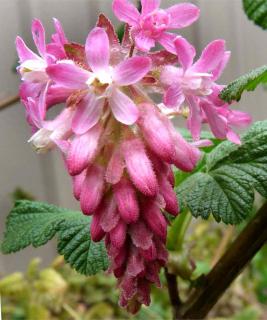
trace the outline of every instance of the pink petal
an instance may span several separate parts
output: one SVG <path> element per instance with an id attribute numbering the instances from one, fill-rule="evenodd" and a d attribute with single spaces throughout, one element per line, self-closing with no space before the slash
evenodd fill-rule
<path id="1" fill-rule="evenodd" d="M 219 109 L 215 107 L 208 103 L 203 103 L 201 106 L 203 110 L 205 113 L 207 120 L 214 135 L 219 139 L 225 139 L 228 130 L 227 119 L 219 114 L 218 110 Z"/>
<path id="2" fill-rule="evenodd" d="M 63 45 L 67 43 L 68 43 L 68 41 L 66 37 L 62 26 L 59 20 L 55 18 L 53 18 L 54 25 L 58 38 L 59 42 Z"/>
<path id="3" fill-rule="evenodd" d="M 128 0 L 114 0 L 112 5 L 113 11 L 115 15 L 119 20 L 127 23 L 131 26 L 135 26 L 138 24 L 140 16 L 140 14 L 137 9 L 134 5 L 128 2 Z"/>
<path id="4" fill-rule="evenodd" d="M 174 84 L 178 84 L 180 69 L 171 65 L 166 65 L 168 66 L 163 67 L 162 72 L 161 70 L 160 80 L 163 84 L 167 86 L 171 86 Z"/>
<path id="5" fill-rule="evenodd" d="M 200 12 L 199 8 L 192 4 L 186 3 L 182 3 L 175 5 L 167 9 L 166 12 L 170 15 L 171 19 L 170 23 L 168 27 L 171 28 L 183 28 L 188 26 L 195 22 L 199 17 L 200 13 Z"/>
<path id="6" fill-rule="evenodd" d="M 217 67 L 213 70 L 212 75 L 213 73 L 213 81 L 216 81 L 220 77 L 229 61 L 230 57 L 231 57 L 231 53 L 230 51 L 226 51 L 223 58 Z"/>
<path id="7" fill-rule="evenodd" d="M 124 169 L 125 165 L 120 151 L 118 147 L 113 153 L 108 164 L 105 176 L 106 182 L 107 182 L 111 184 L 115 184 L 119 182 L 123 174 Z"/>
<path id="8" fill-rule="evenodd" d="M 130 253 L 129 256 L 127 263 L 127 275 L 131 276 L 132 277 L 136 277 L 143 272 L 145 268 L 144 263 L 144 262 L 137 249 L 133 247 L 133 248 Z"/>
<path id="9" fill-rule="evenodd" d="M 232 142 L 238 145 L 241 145 L 241 141 L 239 135 L 233 131 L 234 130 L 229 129 L 226 136 L 227 136 L 227 139 Z"/>
<path id="10" fill-rule="evenodd" d="M 86 82 L 90 77 L 91 73 L 79 67 L 72 62 L 68 63 L 64 62 L 59 62 L 61 63 L 51 65 L 46 68 L 46 71 L 49 76 L 53 81 L 62 86 L 75 89 L 86 89 L 88 86 L 87 87 Z"/>
<path id="11" fill-rule="evenodd" d="M 193 70 L 197 72 L 210 72 L 214 71 L 223 60 L 225 56 L 225 41 L 223 40 L 216 40 L 212 42 L 203 50 L 201 57 L 193 66 L 192 69 Z"/>
<path id="12" fill-rule="evenodd" d="M 153 68 L 165 66 L 163 65 L 169 65 L 176 64 L 177 62 L 177 56 L 165 50 L 161 50 L 159 51 L 151 52 L 146 55 L 151 59 Z"/>
<path id="13" fill-rule="evenodd" d="M 122 148 L 123 153 L 126 164 L 127 170 L 129 174 L 132 181 L 139 191 L 148 196 L 155 196 L 158 190 L 158 185 L 156 177 L 153 169 L 152 164 L 146 153 L 143 143 L 140 139 L 130 139 L 132 140 L 127 140 L 123 143 Z"/>
<path id="14" fill-rule="evenodd" d="M 117 205 L 118 205 L 119 213 L 122 218 L 125 222 L 129 224 L 130 223 L 136 222 L 139 216 L 139 207 L 135 190 L 131 183 L 130 182 L 127 178 L 122 178 L 119 183 L 115 184 L 113 188 L 116 201 Z"/>
<path id="15" fill-rule="evenodd" d="M 105 29 L 97 27 L 95 27 L 89 34 L 87 38 L 85 48 L 87 60 L 89 65 L 94 72 L 97 73 L 107 69 L 109 65 L 110 55 L 110 50 L 109 39 Z"/>
<path id="16" fill-rule="evenodd" d="M 179 62 L 185 71 L 186 70 L 192 65 L 194 58 L 196 54 L 195 48 L 184 38 L 182 37 L 178 37 L 174 42 Z"/>
<path id="17" fill-rule="evenodd" d="M 96 125 L 86 133 L 82 135 L 76 135 L 72 142 L 69 150 L 67 156 L 66 161 L 68 169 L 70 175 L 75 175 L 80 174 L 83 170 L 87 168 L 90 163 L 92 162 L 96 155 L 100 136 L 102 131 L 100 126 Z"/>
<path id="18" fill-rule="evenodd" d="M 155 46 L 155 40 L 152 38 L 147 36 L 141 29 L 136 29 L 138 30 L 133 30 L 132 35 L 134 39 L 136 47 L 141 51 L 148 52 L 152 48 Z"/>
<path id="19" fill-rule="evenodd" d="M 161 176 L 161 177 L 159 180 L 160 193 L 163 197 L 165 202 L 165 210 L 170 214 L 176 216 L 179 212 L 179 208 L 177 196 L 172 186 L 165 176 Z"/>
<path id="20" fill-rule="evenodd" d="M 127 125 L 130 125 L 134 124 L 137 120 L 139 115 L 139 111 L 134 102 L 126 95 L 121 91 L 119 89 L 113 88 L 112 93 L 109 99 L 110 106 L 111 108 L 115 118 L 120 122 Z"/>
<path id="21" fill-rule="evenodd" d="M 35 44 L 38 50 L 38 51 L 42 57 L 45 57 L 46 51 L 45 35 L 45 31 L 43 26 L 40 20 L 36 19 L 34 19 L 32 23 L 32 33 Z"/>
<path id="22" fill-rule="evenodd" d="M 237 127 L 238 128 L 244 128 L 251 124 L 252 120 L 252 119 L 251 115 L 245 112 L 240 111 L 236 110 L 231 110 L 229 115 L 228 118 L 229 124 Z"/>
<path id="23" fill-rule="evenodd" d="M 98 165 L 92 165 L 88 170 L 82 186 L 82 190 L 80 196 L 80 202 L 81 208 L 84 214 L 89 215 L 93 214 L 97 208 L 100 203 L 101 202 L 104 190 L 104 168 Z"/>
<path id="24" fill-rule="evenodd" d="M 161 1 L 159 0 L 141 0 L 142 10 L 142 15 L 145 15 L 150 13 L 159 8 L 160 4 Z"/>
<path id="25" fill-rule="evenodd" d="M 97 99 L 95 95 L 92 93 L 93 94 L 88 93 L 80 102 L 77 106 L 77 107 L 73 120 L 72 125 L 73 131 L 77 134 L 82 134 L 86 132 L 90 129 L 95 125 L 97 124 L 101 115 L 104 104 L 104 99 Z"/>
<path id="26" fill-rule="evenodd" d="M 18 55 L 20 60 L 19 62 L 22 63 L 26 60 L 31 60 L 40 59 L 40 57 L 36 55 L 33 51 L 28 48 L 22 38 L 18 36 L 16 39 L 16 47 Z"/>
<path id="27" fill-rule="evenodd" d="M 137 56 L 128 59 L 122 62 L 114 68 L 113 80 L 120 86 L 126 86 L 132 84 L 134 84 L 142 79 L 150 70 L 151 66 L 151 62 L 149 58 L 145 57 L 137 57 Z"/>
<path id="28" fill-rule="evenodd" d="M 178 84 L 174 84 L 174 85 L 169 87 L 165 93 L 163 101 L 166 106 L 172 108 L 178 108 L 184 103 L 185 99 L 185 97 L 182 90 L 181 89 Z"/>
<path id="29" fill-rule="evenodd" d="M 177 35 L 165 32 L 165 33 L 162 34 L 158 40 L 158 41 L 167 51 L 171 53 L 176 54 L 176 49 L 174 43 L 175 38 L 176 40 Z"/>
<path id="30" fill-rule="evenodd" d="M 199 140 L 200 138 L 202 120 L 202 117 L 200 107 L 194 97 L 187 97 L 187 99 L 190 109 L 190 113 L 187 124 L 188 124 L 188 127 L 191 132 L 192 136 L 194 140 Z"/>

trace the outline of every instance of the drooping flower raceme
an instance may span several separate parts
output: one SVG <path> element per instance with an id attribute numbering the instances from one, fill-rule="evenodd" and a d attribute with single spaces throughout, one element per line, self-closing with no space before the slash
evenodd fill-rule
<path id="1" fill-rule="evenodd" d="M 20 92 L 26 110 L 27 118 L 34 131 L 30 141 L 38 152 L 44 152 L 57 146 L 64 157 L 64 161 L 73 183 L 73 192 L 84 214 L 93 216 L 90 231 L 93 241 L 104 240 L 110 260 L 109 270 L 118 278 L 118 285 L 121 291 L 120 304 L 133 313 L 137 312 L 142 304 L 149 305 L 151 284 L 160 285 L 159 271 L 167 262 L 166 242 L 168 219 L 167 213 L 176 217 L 179 211 L 179 205 L 174 190 L 173 166 L 187 172 L 193 171 L 202 154 L 197 147 L 211 142 L 198 140 L 201 123 L 208 122 L 216 137 L 235 140 L 231 126 L 248 124 L 250 118 L 242 112 L 232 110 L 218 98 L 222 87 L 214 83 L 227 61 L 230 54 L 224 50 L 224 42 L 220 40 L 214 42 L 206 49 L 197 63 L 192 63 L 196 51 L 183 38 L 168 34 L 166 30 L 191 24 L 198 16 L 198 10 L 194 5 L 184 4 L 174 6 L 164 11 L 159 8 L 159 1 L 143 0 L 141 14 L 127 1 L 115 0 L 113 6 L 115 13 L 120 19 L 128 23 L 121 44 L 110 21 L 104 16 L 100 15 L 97 25 L 88 35 L 85 46 L 73 43 L 66 38 L 59 22 L 55 20 L 56 33 L 52 37 L 52 42 L 46 45 L 43 26 L 36 19 L 33 24 L 33 34 L 40 56 L 29 50 L 20 37 L 16 40 L 20 61 L 18 69 L 23 81 Z M 195 140 L 192 144 L 188 143 L 174 127 L 166 112 L 181 114 L 182 104 L 190 105 L 189 127 Z M 62 102 L 66 105 L 53 121 L 47 119 L 47 110 Z M 153 101 L 152 92 L 164 93 L 164 108 Z M 158 40 L 167 50 L 149 53 L 143 53 L 155 45 Z"/>

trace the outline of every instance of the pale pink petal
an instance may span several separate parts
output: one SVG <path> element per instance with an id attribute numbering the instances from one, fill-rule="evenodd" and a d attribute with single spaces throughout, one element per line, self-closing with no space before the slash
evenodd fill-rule
<path id="1" fill-rule="evenodd" d="M 111 184 L 115 184 L 119 182 L 123 174 L 124 169 L 125 165 L 119 148 L 117 148 L 113 153 L 108 163 L 105 176 L 106 182 L 110 183 Z"/>
<path id="2" fill-rule="evenodd" d="M 150 248 L 152 244 L 152 236 L 153 236 L 152 232 L 148 229 L 143 221 L 139 220 L 135 224 L 131 224 L 130 226 L 129 233 L 132 239 L 133 244 L 138 248 L 140 248 L 144 250 L 146 250 Z"/>
<path id="3" fill-rule="evenodd" d="M 168 66 L 163 67 L 162 72 L 161 70 L 160 80 L 163 84 L 167 86 L 171 86 L 174 84 L 178 84 L 180 70 L 182 70 L 170 65 L 166 65 Z"/>
<path id="4" fill-rule="evenodd" d="M 199 140 L 200 138 L 202 119 L 201 111 L 199 106 L 195 98 L 191 96 L 188 96 L 187 99 L 190 109 L 190 113 L 187 124 L 188 126 L 188 128 L 191 132 L 192 136 L 194 140 Z"/>
<path id="5" fill-rule="evenodd" d="M 90 163 L 92 162 L 96 155 L 98 145 L 101 132 L 102 131 L 100 126 L 96 125 L 83 135 L 76 135 L 72 142 L 66 158 L 67 167 L 70 175 L 75 175 L 80 174 L 83 170 L 87 168 Z"/>
<path id="6" fill-rule="evenodd" d="M 143 143 L 140 139 L 125 140 L 122 146 L 122 150 L 126 164 L 127 170 L 131 179 L 133 183 L 139 191 L 148 196 L 155 196 L 158 190 L 158 183 L 153 169 L 152 164 L 146 153 Z"/>
<path id="7" fill-rule="evenodd" d="M 202 139 L 202 140 L 195 141 L 190 144 L 193 146 L 194 146 L 198 148 L 207 147 L 213 146 L 213 142 L 210 140 L 206 139 Z"/>
<path id="8" fill-rule="evenodd" d="M 114 68 L 114 72 L 113 77 L 114 82 L 120 86 L 126 86 L 132 84 L 134 84 L 139 81 L 150 71 L 151 65 L 151 61 L 149 58 L 145 57 L 137 57 L 137 56 L 128 59 L 122 62 Z"/>
<path id="9" fill-rule="evenodd" d="M 163 101 L 166 106 L 172 108 L 178 108 L 184 103 L 185 99 L 185 97 L 182 90 L 179 86 L 178 84 L 173 84 L 175 85 L 170 86 L 165 93 Z"/>
<path id="10" fill-rule="evenodd" d="M 86 89 L 88 86 L 87 87 L 86 82 L 90 77 L 91 73 L 79 67 L 78 66 L 71 62 L 69 63 L 64 62 L 52 65 L 51 65 L 46 68 L 46 71 L 50 78 L 56 83 L 62 86 L 75 89 Z"/>
<path id="11" fill-rule="evenodd" d="M 140 14 L 137 9 L 134 5 L 128 2 L 128 0 L 114 0 L 112 5 L 113 11 L 115 15 L 119 20 L 127 23 L 132 26 L 136 26 L 138 23 L 140 18 Z"/>
<path id="12" fill-rule="evenodd" d="M 233 131 L 234 130 L 229 129 L 226 136 L 227 136 L 227 139 L 232 142 L 238 145 L 241 145 L 241 141 L 239 135 Z"/>
<path id="13" fill-rule="evenodd" d="M 230 57 L 231 57 L 231 53 L 230 51 L 226 51 L 223 58 L 217 67 L 212 71 L 213 77 L 213 81 L 216 81 L 220 77 L 229 61 Z"/>
<path id="14" fill-rule="evenodd" d="M 208 103 L 203 103 L 201 106 L 205 113 L 207 120 L 214 135 L 219 139 L 225 139 L 228 130 L 227 119 L 219 114 L 217 108 Z"/>
<path id="15" fill-rule="evenodd" d="M 200 12 L 199 8 L 192 4 L 188 3 L 182 3 L 175 5 L 167 9 L 166 12 L 170 15 L 171 19 L 170 23 L 168 27 L 171 28 L 183 28 L 188 26 L 195 22 L 199 17 L 200 13 Z"/>
<path id="16" fill-rule="evenodd" d="M 97 73 L 107 69 L 109 65 L 110 55 L 110 50 L 109 39 L 105 29 L 97 27 L 95 27 L 89 34 L 87 38 L 85 48 L 87 60 L 89 65 L 94 72 Z"/>
<path id="17" fill-rule="evenodd" d="M 127 275 L 134 277 L 136 277 L 143 272 L 144 272 L 145 266 L 144 267 L 144 262 L 137 249 L 133 247 L 132 246 L 132 250 L 130 252 L 129 257 L 127 263 Z"/>
<path id="18" fill-rule="evenodd" d="M 147 36 L 141 29 L 137 29 L 132 32 L 132 35 L 134 39 L 136 47 L 141 51 L 148 52 L 152 48 L 155 46 L 155 40 L 152 38 Z"/>
<path id="19" fill-rule="evenodd" d="M 142 15 L 145 15 L 150 13 L 159 8 L 160 4 L 161 1 L 159 0 L 141 0 L 142 10 Z"/>
<path id="20" fill-rule="evenodd" d="M 68 41 L 66 37 L 62 26 L 59 20 L 55 18 L 53 18 L 54 25 L 58 39 L 57 39 L 60 43 L 60 44 L 64 45 L 64 44 L 68 43 Z"/>
<path id="21" fill-rule="evenodd" d="M 195 48 L 184 38 L 182 37 L 178 37 L 174 42 L 179 62 L 185 71 L 186 70 L 192 65 L 194 58 L 196 54 Z"/>
<path id="22" fill-rule="evenodd" d="M 84 214 L 89 215 L 93 214 L 97 208 L 101 201 L 103 196 L 104 190 L 104 168 L 98 165 L 93 165 L 87 170 L 87 174 L 84 180 L 80 196 L 80 202 L 81 208 Z"/>
<path id="23" fill-rule="evenodd" d="M 116 201 L 117 205 L 118 205 L 119 213 L 122 218 L 125 222 L 129 224 L 130 223 L 136 222 L 139 216 L 139 208 L 137 198 L 137 196 L 134 188 L 130 181 L 126 178 L 122 178 L 119 183 L 115 184 L 113 188 Z"/>
<path id="24" fill-rule="evenodd" d="M 177 36 L 178 35 L 165 32 L 165 33 L 162 34 L 158 40 L 158 41 L 165 49 L 171 53 L 176 54 L 176 49 L 174 44 L 174 40 L 175 40 Z"/>
<path id="25" fill-rule="evenodd" d="M 193 65 L 192 70 L 198 72 L 211 72 L 215 70 L 222 61 L 224 59 L 225 51 L 225 41 L 223 40 L 216 40 L 212 42 L 203 50 L 203 51 L 201 56 L 199 60 Z"/>
<path id="26" fill-rule="evenodd" d="M 32 23 L 32 33 L 35 44 L 38 50 L 38 51 L 42 57 L 45 57 L 46 53 L 45 33 L 45 31 L 43 26 L 40 20 L 36 19 L 34 19 Z"/>
<path id="27" fill-rule="evenodd" d="M 17 36 L 16 41 L 16 48 L 19 58 L 19 62 L 22 63 L 26 60 L 32 60 L 39 59 L 41 58 L 37 55 L 31 50 L 27 47 L 25 43 L 21 37 Z"/>
<path id="28" fill-rule="evenodd" d="M 134 124 L 137 120 L 139 115 L 139 111 L 134 102 L 126 95 L 123 92 L 118 89 L 113 88 L 111 95 L 109 99 L 110 106 L 114 115 L 115 118 L 120 122 L 127 125 L 130 125 Z"/>
<path id="29" fill-rule="evenodd" d="M 92 93 L 93 94 L 88 93 L 80 102 L 77 106 L 75 114 L 73 120 L 72 125 L 73 131 L 77 134 L 82 134 L 86 132 L 91 128 L 98 122 L 101 115 L 104 103 L 104 99 L 97 99 L 95 95 Z"/>
<path id="30" fill-rule="evenodd" d="M 228 118 L 229 124 L 237 127 L 238 128 L 244 128 L 251 124 L 252 120 L 252 119 L 251 115 L 245 112 L 240 111 L 236 110 L 230 110 L 230 112 Z"/>

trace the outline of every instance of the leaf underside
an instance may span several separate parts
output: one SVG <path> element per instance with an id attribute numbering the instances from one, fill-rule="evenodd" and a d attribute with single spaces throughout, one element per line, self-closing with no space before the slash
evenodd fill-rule
<path id="1" fill-rule="evenodd" d="M 253 208 L 255 190 L 260 193 L 263 197 L 267 198 L 267 121 L 256 122 L 247 133 L 242 138 L 242 146 L 235 145 L 227 141 L 223 142 L 212 151 L 206 155 L 206 163 L 201 170 L 186 178 L 181 184 L 176 187 L 176 190 L 182 209 L 188 208 L 194 217 L 201 217 L 206 219 L 212 214 L 217 221 L 222 221 L 227 224 L 237 224 L 241 222 L 249 216 Z"/>
<path id="2" fill-rule="evenodd" d="M 244 91 L 252 91 L 256 89 L 256 88 L 259 84 L 263 84 L 267 82 L 267 65 L 263 66 L 253 70 L 250 72 L 240 77 L 231 83 L 221 92 L 220 97 L 220 98 L 226 102 L 230 103 L 233 101 L 239 101 Z"/>
<path id="3" fill-rule="evenodd" d="M 6 254 L 16 252 L 30 245 L 37 247 L 44 245 L 56 235 L 58 242 L 58 252 L 63 255 L 66 261 L 75 269 L 80 273 L 87 275 L 92 275 L 102 270 L 106 270 L 108 266 L 108 259 L 103 242 L 95 243 L 91 240 L 89 231 L 91 219 L 78 212 L 68 210 L 44 203 L 28 201 L 16 201 L 15 206 L 7 218 L 5 235 L 2 244 L 2 252 Z"/>

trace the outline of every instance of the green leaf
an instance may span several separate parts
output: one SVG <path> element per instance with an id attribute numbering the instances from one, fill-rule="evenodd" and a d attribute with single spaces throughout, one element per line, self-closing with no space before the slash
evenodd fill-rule
<path id="1" fill-rule="evenodd" d="M 244 91 L 252 91 L 256 89 L 256 88 L 259 84 L 263 84 L 267 82 L 267 65 L 264 65 L 240 77 L 231 83 L 221 92 L 220 97 L 220 98 L 226 102 L 230 103 L 233 101 L 239 101 Z"/>
<path id="2" fill-rule="evenodd" d="M 248 18 L 254 22 L 257 25 L 264 29 L 267 29 L 267 1 L 265 0 L 243 0 L 243 7 L 246 14 Z"/>
<path id="3" fill-rule="evenodd" d="M 60 208 L 49 204 L 24 200 L 25 201 L 17 201 L 13 209 L 7 218 L 6 229 L 2 246 L 2 252 L 6 254 L 18 251 L 30 245 L 37 247 L 44 245 L 56 235 L 58 239 L 58 250 L 60 254 L 64 255 L 65 260 L 74 268 L 79 272 L 86 275 L 90 275 L 95 274 L 101 270 L 106 270 L 108 266 L 108 260 L 103 242 L 95 243 L 91 240 L 89 230 L 91 221 L 91 217 L 85 217 L 82 213 Z"/>
<path id="4" fill-rule="evenodd" d="M 206 155 L 206 165 L 202 166 L 200 170 L 182 181 L 182 182 L 176 189 L 177 194 L 181 204 L 182 209 L 188 208 L 194 217 L 201 217 L 206 219 L 212 214 L 217 221 L 222 221 L 227 224 L 237 224 L 241 222 L 249 216 L 253 208 L 255 190 L 259 192 L 263 197 L 267 198 L 267 121 L 255 123 L 250 129 L 242 138 L 242 145 L 238 146 L 227 141 L 222 143 L 218 146 L 210 153 Z"/>

